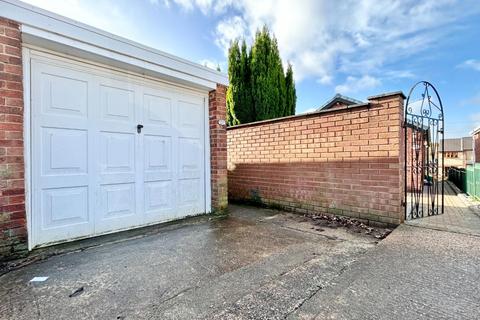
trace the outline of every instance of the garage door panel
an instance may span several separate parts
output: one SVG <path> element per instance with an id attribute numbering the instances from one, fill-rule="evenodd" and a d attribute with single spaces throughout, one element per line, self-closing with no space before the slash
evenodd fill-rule
<path id="1" fill-rule="evenodd" d="M 175 208 L 175 202 L 176 202 L 174 190 L 175 190 L 174 186 L 173 181 L 169 180 L 167 181 L 163 181 L 145 182 L 145 194 L 144 198 L 146 219 L 147 223 L 154 221 L 169 219 Z"/>
<path id="2" fill-rule="evenodd" d="M 35 243 L 46 243 L 64 240 L 69 240 L 90 235 L 93 231 L 93 217 L 88 205 L 89 201 L 89 191 L 88 186 L 83 186 L 42 189 L 36 197 L 39 203 L 36 220 L 37 226 L 35 236 Z"/>
<path id="3" fill-rule="evenodd" d="M 95 222 L 95 233 L 100 234 L 117 230 L 130 228 L 136 226 L 141 225 L 142 221 L 141 216 L 137 209 L 135 183 L 130 183 L 106 184 L 100 186 L 99 197 L 99 203 L 96 209 Z"/>
<path id="4" fill-rule="evenodd" d="M 42 176 L 62 175 L 83 174 L 88 174 L 88 131 L 75 129 L 63 128 L 57 128 L 41 127 L 41 133 L 42 137 L 40 151 L 41 149 Z"/>
<path id="5" fill-rule="evenodd" d="M 42 190 L 42 229 L 46 230 L 50 228 L 69 227 L 78 224 L 88 223 L 91 220 L 88 209 L 88 186 L 76 186 L 78 187 L 46 189 Z"/>
<path id="6" fill-rule="evenodd" d="M 153 93 L 147 93 L 143 95 L 144 109 L 143 122 L 145 126 L 153 125 L 159 127 L 171 127 L 172 123 L 172 98 L 161 92 L 155 94 Z"/>
<path id="7" fill-rule="evenodd" d="M 100 132 L 99 143 L 99 158 L 100 162 L 99 181 L 100 185 L 108 184 L 135 183 L 136 168 L 135 170 L 135 134 L 131 133 L 117 132 Z"/>
<path id="8" fill-rule="evenodd" d="M 135 183 L 120 183 L 122 184 L 101 185 L 101 216 L 101 220 L 109 219 L 134 215 L 136 210 L 135 205 Z"/>
<path id="9" fill-rule="evenodd" d="M 179 131 L 179 136 L 186 137 L 195 137 L 200 138 L 203 133 L 203 104 L 198 101 L 185 100 L 178 100 L 178 114 L 177 127 Z"/>
<path id="10" fill-rule="evenodd" d="M 57 115 L 84 118 L 88 118 L 88 80 L 80 73 L 51 66 L 43 65 L 38 76 L 40 77 L 41 86 L 42 114 Z"/>
<path id="11" fill-rule="evenodd" d="M 201 179 L 180 179 L 178 182 L 177 197 L 179 212 L 182 212 L 187 215 L 197 214 L 203 211 L 202 198 L 203 196 Z"/>
<path id="12" fill-rule="evenodd" d="M 203 165 L 203 148 L 200 139 L 196 138 L 190 138 L 180 137 L 178 140 L 178 162 L 179 178 L 198 178 L 202 175 Z"/>
<path id="13" fill-rule="evenodd" d="M 135 174 L 135 134 L 131 133 L 117 132 L 100 132 L 99 141 L 100 139 L 100 174 L 104 175 L 122 173 L 128 173 Z"/>
<path id="14" fill-rule="evenodd" d="M 135 121 L 135 115 L 134 92 L 125 88 L 109 86 L 103 84 L 100 85 L 101 105 L 101 120 L 123 122 L 127 122 L 127 123 Z"/>
<path id="15" fill-rule="evenodd" d="M 145 152 L 144 161 L 144 177 L 145 181 L 165 180 L 173 178 L 172 157 L 172 138 L 168 136 L 152 135 L 144 135 L 144 148 Z"/>

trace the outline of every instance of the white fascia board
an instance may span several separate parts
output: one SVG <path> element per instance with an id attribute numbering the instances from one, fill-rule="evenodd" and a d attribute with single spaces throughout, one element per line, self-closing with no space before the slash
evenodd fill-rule
<path id="1" fill-rule="evenodd" d="M 93 59 L 98 62 L 111 64 L 115 66 L 124 68 L 129 65 L 138 72 L 166 79 L 170 81 L 174 80 L 186 84 L 212 89 L 218 84 L 228 85 L 228 79 L 226 75 L 217 71 L 126 39 L 59 15 L 16 0 L 0 0 L 0 16 L 19 22 L 22 26 L 22 41 L 27 44 L 44 47 L 83 58 Z"/>
<path id="2" fill-rule="evenodd" d="M 70 56 L 76 57 L 104 65 L 108 65 L 116 68 L 123 69 L 140 74 L 195 88 L 202 90 L 210 90 L 215 89 L 217 83 L 189 75 L 132 57 L 124 55 L 104 49 L 91 46 L 82 42 L 64 37 L 28 26 L 22 24 L 22 40 L 28 48 L 31 44 L 33 49 L 43 48 Z"/>

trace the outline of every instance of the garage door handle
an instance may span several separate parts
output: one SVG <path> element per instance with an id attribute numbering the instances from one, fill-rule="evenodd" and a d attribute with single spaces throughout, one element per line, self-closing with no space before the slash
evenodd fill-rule
<path id="1" fill-rule="evenodd" d="M 140 133 L 141 133 L 141 131 L 144 126 L 140 124 L 138 124 L 137 127 L 137 132 Z"/>

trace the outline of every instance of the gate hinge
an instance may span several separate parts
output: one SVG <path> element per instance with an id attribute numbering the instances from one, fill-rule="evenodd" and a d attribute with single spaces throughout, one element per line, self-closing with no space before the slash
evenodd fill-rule
<path id="1" fill-rule="evenodd" d="M 406 205 L 405 201 L 402 201 L 401 204 L 402 207 L 406 207 Z"/>

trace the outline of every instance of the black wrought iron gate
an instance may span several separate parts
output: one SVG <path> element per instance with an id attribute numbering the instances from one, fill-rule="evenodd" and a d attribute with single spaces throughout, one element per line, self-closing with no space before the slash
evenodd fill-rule
<path id="1" fill-rule="evenodd" d="M 442 103 L 437 91 L 433 85 L 426 81 L 422 81 L 417 83 L 412 87 L 406 100 L 404 130 L 405 148 L 404 152 L 405 160 L 405 219 L 407 220 L 440 214 L 444 213 L 444 152 L 444 116 Z"/>

